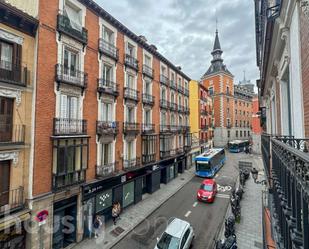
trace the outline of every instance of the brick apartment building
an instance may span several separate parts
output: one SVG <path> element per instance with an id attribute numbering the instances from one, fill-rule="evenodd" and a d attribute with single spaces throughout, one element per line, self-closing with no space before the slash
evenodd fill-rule
<path id="1" fill-rule="evenodd" d="M 199 140 L 199 147 L 195 151 L 195 155 L 203 152 L 208 149 L 212 147 L 213 143 L 213 114 L 212 97 L 208 95 L 208 90 L 202 85 L 197 81 L 191 80 L 189 84 L 190 84 L 190 111 L 191 109 L 190 118 L 190 122 L 192 137 L 192 143 L 195 137 Z"/>
<path id="2" fill-rule="evenodd" d="M 144 193 L 152 193 L 160 187 L 160 183 L 166 184 L 191 165 L 191 139 L 189 121 L 189 78 L 177 67 L 160 54 L 155 46 L 148 44 L 145 37 L 136 35 L 94 2 L 90 0 L 33 1 L 30 3 L 37 9 L 39 23 L 36 44 L 34 37 L 37 25 L 36 19 L 31 19 L 32 33 L 27 35 L 16 31 L 30 47 L 23 55 L 29 54 L 29 65 L 36 61 L 36 80 L 31 88 L 17 86 L 12 96 L 22 93 L 31 95 L 21 101 L 29 100 L 28 112 L 35 109 L 32 120 L 30 114 L 24 122 L 11 121 L 15 124 L 26 124 L 26 143 L 30 145 L 30 135 L 32 126 L 33 152 L 24 164 L 29 172 L 28 176 L 31 180 L 27 186 L 32 191 L 28 194 L 27 206 L 30 210 L 30 220 L 35 221 L 41 211 L 48 212 L 48 219 L 39 226 L 37 221 L 33 224 L 32 233 L 27 234 L 26 248 L 63 248 L 80 241 L 89 235 L 93 215 L 98 214 L 110 218 L 112 202 L 120 202 L 123 209 L 142 200 Z M 69 217 L 74 229 L 68 233 L 63 233 L 63 220 Z M 28 6 L 22 0 L 11 1 L 23 4 L 23 9 Z M 35 93 L 35 101 L 31 103 L 32 89 Z M 3 27 L 11 33 L 12 29 L 1 24 L 1 32 Z M 6 105 L 8 109 L 13 102 L 9 101 Z M 28 151 L 22 146 L 17 149 Z M 19 160 L 17 164 L 22 164 L 24 160 Z M 14 154 L 5 161 L 10 161 Z M 3 145 L 0 141 L 0 152 Z M 24 108 L 22 103 L 19 108 Z"/>
<path id="3" fill-rule="evenodd" d="M 35 50 L 36 32 L 38 25 L 36 6 L 30 6 L 25 7 L 22 1 L 0 1 L 0 248 L 22 248 L 26 241 L 26 233 L 24 224 L 30 220 L 30 211 L 26 205 L 27 200 L 31 193 L 31 174 L 29 171 L 31 163 L 30 159 L 33 144 L 32 127 L 33 115 L 32 110 L 33 104 L 35 73 Z"/>
<path id="4" fill-rule="evenodd" d="M 265 192 L 263 206 L 264 247 L 283 248 L 309 248 L 309 195 L 308 186 L 309 182 L 308 173 L 308 150 L 309 118 L 308 92 L 309 80 L 308 74 L 309 70 L 309 51 L 308 47 L 309 33 L 309 0 L 291 1 L 273 1 L 255 0 L 257 64 L 260 70 L 260 78 L 257 82 L 259 93 L 260 108 L 264 134 L 262 134 L 262 151 L 264 166 L 267 178 L 268 191 Z"/>
<path id="5" fill-rule="evenodd" d="M 234 77 L 223 62 L 222 55 L 223 52 L 219 40 L 218 31 L 216 31 L 215 41 L 212 53 L 213 59 L 209 68 L 205 74 L 201 78 L 202 85 L 209 90 L 209 94 L 213 97 L 214 123 L 215 128 L 214 131 L 214 146 L 226 146 L 229 141 L 237 139 L 249 139 L 251 135 L 252 100 L 253 93 L 252 88 L 245 84 L 234 85 Z"/>

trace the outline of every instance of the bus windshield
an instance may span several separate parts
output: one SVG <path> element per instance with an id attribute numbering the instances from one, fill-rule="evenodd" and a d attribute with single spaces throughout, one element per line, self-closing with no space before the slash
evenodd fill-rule
<path id="1" fill-rule="evenodd" d="M 197 166 L 196 170 L 199 171 L 205 171 L 210 170 L 210 166 L 209 162 L 197 162 L 197 164 L 196 162 Z"/>

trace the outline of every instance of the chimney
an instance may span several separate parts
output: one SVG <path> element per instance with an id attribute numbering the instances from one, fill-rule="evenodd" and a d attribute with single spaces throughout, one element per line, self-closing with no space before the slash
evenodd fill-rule
<path id="1" fill-rule="evenodd" d="M 157 47 L 155 45 L 151 44 L 150 47 L 156 51 L 157 51 Z"/>
<path id="2" fill-rule="evenodd" d="M 176 66 L 176 67 L 180 72 L 182 68 L 181 67 L 181 66 Z"/>
<path id="3" fill-rule="evenodd" d="M 146 37 L 142 35 L 139 36 L 139 37 L 142 41 L 146 43 L 147 41 Z"/>

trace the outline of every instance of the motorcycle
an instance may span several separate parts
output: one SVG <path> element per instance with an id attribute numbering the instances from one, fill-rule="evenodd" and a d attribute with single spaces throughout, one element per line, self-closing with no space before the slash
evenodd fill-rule
<path id="1" fill-rule="evenodd" d="M 238 248 L 237 245 L 236 235 L 232 235 L 227 238 L 228 239 L 221 241 L 223 240 L 220 240 L 216 242 L 216 246 L 215 249 L 236 249 Z"/>
<path id="2" fill-rule="evenodd" d="M 235 234 L 235 219 L 233 215 L 232 215 L 228 217 L 229 218 L 225 220 L 225 230 L 224 234 L 226 238 L 230 237 L 230 236 Z"/>

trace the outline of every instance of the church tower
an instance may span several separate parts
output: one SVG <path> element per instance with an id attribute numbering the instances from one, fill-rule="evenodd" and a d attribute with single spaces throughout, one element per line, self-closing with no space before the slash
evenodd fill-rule
<path id="1" fill-rule="evenodd" d="M 219 38 L 218 30 L 216 30 L 214 43 L 213 50 L 211 54 L 213 58 L 211 61 L 211 65 L 201 79 L 201 84 L 209 90 L 209 94 L 211 94 L 213 101 L 213 106 L 214 118 L 213 123 L 215 128 L 214 133 L 214 145 L 219 147 L 224 146 L 232 139 L 232 135 L 230 135 L 234 133 L 234 96 L 234 77 L 223 62 L 222 54 L 223 54 Z"/>

